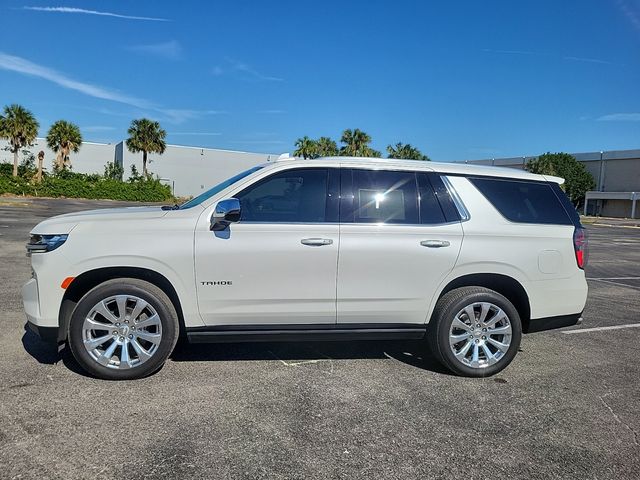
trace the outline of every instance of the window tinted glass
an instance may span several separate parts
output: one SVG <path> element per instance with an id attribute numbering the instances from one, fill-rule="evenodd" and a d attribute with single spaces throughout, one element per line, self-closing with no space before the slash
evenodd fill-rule
<path id="1" fill-rule="evenodd" d="M 262 166 L 256 166 L 224 181 L 190 200 L 180 205 L 179 209 L 187 209 L 199 204 L 211 197 L 245 177 L 264 167 Z"/>
<path id="2" fill-rule="evenodd" d="M 438 224 L 446 222 L 444 214 L 431 183 L 426 173 L 417 173 L 419 193 L 419 213 L 421 224 Z"/>
<path id="3" fill-rule="evenodd" d="M 309 168 L 307 169 L 298 169 L 277 173 L 247 188 L 235 196 L 241 202 L 241 222 L 275 222 L 279 223 L 314 222 L 325 222 L 327 206 L 328 169 Z"/>
<path id="4" fill-rule="evenodd" d="M 353 169 L 353 195 L 354 221 L 360 223 L 418 224 L 418 212 L 415 173 L 410 172 L 376 171 Z"/>
<path id="5" fill-rule="evenodd" d="M 573 222 L 576 227 L 581 227 L 581 223 L 579 214 L 574 206 L 566 194 L 561 188 L 560 185 L 554 182 L 549 183 L 566 210 Z"/>
<path id="6" fill-rule="evenodd" d="M 540 182 L 517 181 L 485 178 L 470 178 L 470 180 L 500 212 L 506 218 L 514 222 L 548 224 L 573 224 L 570 218 L 549 184 Z"/>

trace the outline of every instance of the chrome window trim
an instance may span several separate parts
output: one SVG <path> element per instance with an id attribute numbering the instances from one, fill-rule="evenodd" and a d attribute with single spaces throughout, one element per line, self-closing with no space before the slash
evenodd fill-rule
<path id="1" fill-rule="evenodd" d="M 447 175 L 441 175 L 442 180 L 449 193 L 460 216 L 460 221 L 463 222 L 470 220 L 470 214 L 461 199 L 458 193 L 450 181 Z"/>
<path id="2" fill-rule="evenodd" d="M 413 223 L 409 224 L 379 223 L 362 223 L 340 222 L 267 222 L 245 221 L 234 222 L 234 225 L 336 225 L 370 227 L 374 226 L 381 227 L 432 227 L 452 225 L 461 223 L 459 221 L 455 221 L 439 223 L 421 224 L 417 224 Z"/>

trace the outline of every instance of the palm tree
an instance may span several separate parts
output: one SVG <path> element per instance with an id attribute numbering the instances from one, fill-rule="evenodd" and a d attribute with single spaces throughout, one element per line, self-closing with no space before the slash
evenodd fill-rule
<path id="1" fill-rule="evenodd" d="M 338 150 L 337 145 L 335 141 L 328 137 L 320 137 L 316 142 L 318 155 L 322 157 L 334 156 L 338 156 Z"/>
<path id="2" fill-rule="evenodd" d="M 38 154 L 37 159 L 38 159 L 37 176 L 37 183 L 41 183 L 42 179 L 43 165 L 45 154 L 45 152 L 41 150 Z"/>
<path id="3" fill-rule="evenodd" d="M 387 146 L 388 158 L 397 159 L 406 159 L 417 160 L 430 161 L 429 157 L 425 155 L 418 149 L 409 144 L 405 144 L 398 142 L 395 146 L 389 145 Z"/>
<path id="4" fill-rule="evenodd" d="M 32 144 L 37 135 L 39 126 L 38 122 L 30 111 L 19 105 L 15 104 L 4 107 L 3 115 L 0 115 L 0 138 L 4 138 L 8 140 L 10 145 L 10 151 L 14 154 L 13 177 L 17 177 L 18 173 L 18 154 L 21 149 Z"/>
<path id="5" fill-rule="evenodd" d="M 159 122 L 150 120 L 146 118 L 133 120 L 128 130 L 129 137 L 126 141 L 127 149 L 133 153 L 143 152 L 143 176 L 148 177 L 147 166 L 147 161 L 148 153 L 154 153 L 163 154 L 166 149 L 166 131 L 160 127 Z"/>
<path id="6" fill-rule="evenodd" d="M 69 156 L 71 152 L 77 153 L 82 143 L 82 136 L 78 126 L 70 122 L 63 120 L 59 120 L 52 124 L 47 135 L 46 139 L 48 147 L 56 153 L 55 165 L 58 170 L 67 168 L 71 168 L 71 162 Z"/>
<path id="7" fill-rule="evenodd" d="M 379 157 L 381 153 L 371 148 L 369 145 L 371 138 L 368 134 L 356 128 L 355 130 L 348 129 L 343 132 L 341 139 L 341 141 L 344 145 L 340 150 L 340 155 L 345 156 L 368 157 Z"/>
<path id="8" fill-rule="evenodd" d="M 316 141 L 313 140 L 307 136 L 298 139 L 295 143 L 296 150 L 294 152 L 294 156 L 301 157 L 305 159 L 311 158 L 315 158 L 318 156 L 317 149 L 318 146 Z"/>

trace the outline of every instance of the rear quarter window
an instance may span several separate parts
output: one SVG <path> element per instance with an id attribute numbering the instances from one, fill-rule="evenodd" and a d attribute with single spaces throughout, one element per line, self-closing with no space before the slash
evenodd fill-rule
<path id="1" fill-rule="evenodd" d="M 488 178 L 472 177 L 468 178 L 505 218 L 513 222 L 524 223 L 542 224 L 573 225 L 572 221 L 550 184 L 543 182 L 537 182 Z"/>

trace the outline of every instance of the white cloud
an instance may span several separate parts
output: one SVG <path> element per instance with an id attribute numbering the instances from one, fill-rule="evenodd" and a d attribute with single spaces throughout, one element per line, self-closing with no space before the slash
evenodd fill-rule
<path id="1" fill-rule="evenodd" d="M 25 6 L 22 9 L 27 10 L 43 12 L 68 13 L 75 14 L 84 14 L 102 16 L 112 17 L 131 20 L 154 21 L 159 21 L 163 22 L 170 21 L 169 19 L 163 18 L 139 16 L 133 16 L 101 11 L 90 10 L 72 7 L 49 7 Z"/>
<path id="2" fill-rule="evenodd" d="M 232 141 L 232 143 L 237 144 L 241 144 L 262 145 L 277 145 L 284 144 L 287 142 L 280 140 L 241 140 L 237 141 Z"/>
<path id="3" fill-rule="evenodd" d="M 156 110 L 166 116 L 168 120 L 174 123 L 183 123 L 186 121 L 200 118 L 207 115 L 215 115 L 225 113 L 224 111 L 209 110 L 177 109 L 165 108 L 158 108 Z"/>
<path id="4" fill-rule="evenodd" d="M 529 56 L 536 57 L 544 57 L 552 59 L 557 59 L 561 58 L 562 60 L 601 64 L 610 65 L 616 65 L 615 63 L 605 60 L 593 58 L 573 56 L 562 56 L 562 57 L 547 53 L 522 50 L 511 50 L 489 49 L 486 48 L 481 51 L 488 53 L 507 55 Z"/>
<path id="5" fill-rule="evenodd" d="M 109 100 L 134 106 L 141 108 L 152 108 L 152 104 L 145 100 L 124 94 L 114 90 L 72 79 L 61 73 L 49 68 L 34 63 L 20 57 L 10 55 L 0 52 L 0 69 L 7 70 L 45 79 L 66 88 L 80 92 L 93 97 Z"/>
<path id="6" fill-rule="evenodd" d="M 616 113 L 604 115 L 596 119 L 599 121 L 623 121 L 636 122 L 640 122 L 640 113 Z"/>
<path id="7" fill-rule="evenodd" d="M 182 55 L 182 46 L 175 40 L 170 40 L 172 41 L 154 44 L 136 45 L 128 47 L 128 50 L 139 53 L 148 54 L 173 60 L 181 59 Z"/>
<path id="8" fill-rule="evenodd" d="M 0 70 L 7 70 L 47 80 L 65 88 L 73 90 L 92 97 L 116 102 L 139 108 L 143 110 L 156 112 L 162 115 L 162 120 L 166 120 L 171 123 L 179 124 L 189 120 L 196 119 L 206 115 L 225 113 L 221 111 L 165 108 L 147 100 L 125 94 L 118 91 L 85 82 L 75 80 L 57 71 L 34 63 L 25 59 L 0 52 Z"/>
<path id="9" fill-rule="evenodd" d="M 640 30 L 640 11 L 639 9 L 629 5 L 626 0 L 617 0 L 617 4 L 629 21 L 634 27 L 635 29 Z"/>
<path id="10" fill-rule="evenodd" d="M 592 63 L 609 65 L 613 65 L 613 63 L 605 60 L 590 58 L 580 57 L 570 56 L 566 56 L 562 58 L 565 60 Z"/>
<path id="11" fill-rule="evenodd" d="M 227 58 L 226 57 L 227 66 L 214 66 L 211 71 L 212 75 L 219 76 L 229 73 L 233 73 L 238 74 L 247 79 L 261 81 L 281 82 L 285 79 L 278 77 L 264 74 L 259 72 L 249 65 L 243 62 Z"/>
<path id="12" fill-rule="evenodd" d="M 219 132 L 169 132 L 168 136 L 169 135 L 176 136 L 219 136 L 223 134 Z"/>
<path id="13" fill-rule="evenodd" d="M 90 132 L 103 132 L 115 130 L 115 127 L 109 126 L 87 126 L 85 127 L 81 127 L 81 131 Z"/>

